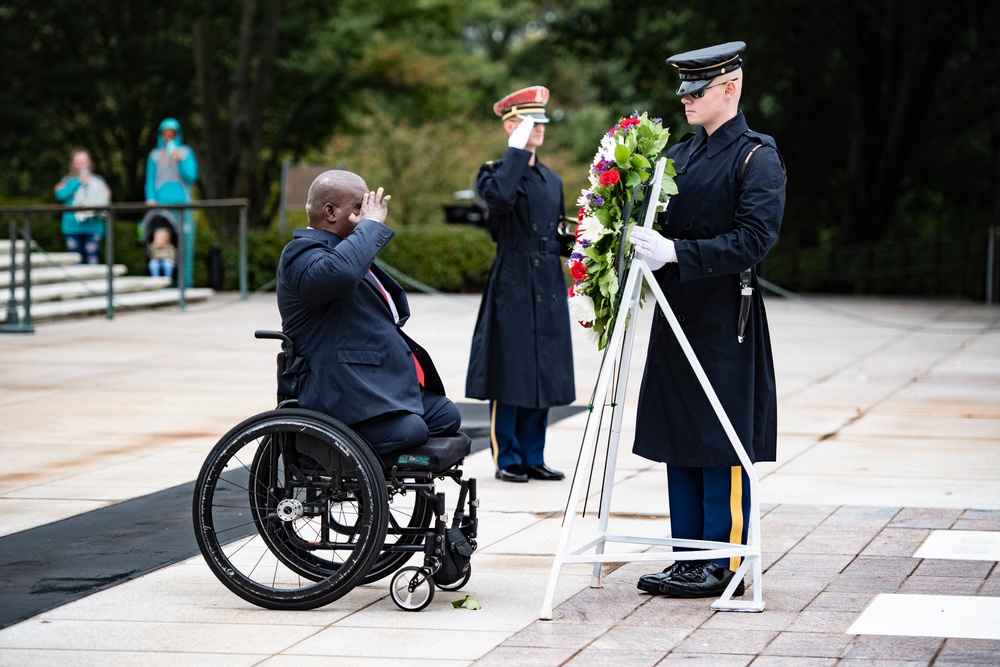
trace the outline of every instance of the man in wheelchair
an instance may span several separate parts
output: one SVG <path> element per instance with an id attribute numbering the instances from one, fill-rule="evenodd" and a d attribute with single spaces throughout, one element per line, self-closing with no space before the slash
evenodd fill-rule
<path id="1" fill-rule="evenodd" d="M 298 406 L 327 414 L 349 425 L 372 445 L 385 461 L 388 455 L 417 447 L 432 437 L 456 435 L 461 424 L 460 411 L 447 397 L 430 357 L 401 328 L 410 315 L 406 294 L 400 285 L 373 262 L 377 254 L 392 238 L 395 232 L 385 224 L 390 198 L 381 187 L 371 192 L 362 177 L 348 171 L 330 170 L 316 177 L 309 190 L 306 207 L 309 227 L 295 230 L 293 238 L 283 250 L 277 273 L 277 300 L 284 332 L 292 340 L 297 358 L 282 379 L 298 395 Z"/>
<path id="2" fill-rule="evenodd" d="M 223 584 L 245 600 L 269 609 L 312 609 L 343 596 L 353 588 L 391 575 L 391 599 L 404 610 L 417 611 L 429 605 L 436 589 L 457 591 L 469 581 L 478 522 L 475 479 L 464 479 L 460 464 L 470 450 L 469 436 L 459 432 L 460 412 L 448 398 L 431 360 L 400 328 L 410 315 L 403 288 L 372 262 L 394 233 L 384 223 L 390 198 L 381 189 L 372 192 L 358 175 L 345 171 L 327 171 L 313 181 L 307 200 L 308 228 L 296 230 L 280 259 L 277 294 L 284 332 L 256 331 L 257 338 L 280 339 L 278 408 L 249 417 L 224 435 L 209 454 L 196 481 L 192 506 L 196 540 L 212 571 Z M 435 487 L 435 479 L 450 479 L 460 487 L 454 513 L 449 515 L 444 494 Z M 417 552 L 425 555 L 421 566 L 400 567 Z"/>

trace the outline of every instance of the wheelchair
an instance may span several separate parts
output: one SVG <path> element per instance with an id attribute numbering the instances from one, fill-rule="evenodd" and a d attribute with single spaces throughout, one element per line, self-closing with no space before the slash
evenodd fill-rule
<path id="1" fill-rule="evenodd" d="M 229 590 L 250 603 L 273 610 L 307 610 L 326 605 L 360 586 L 391 576 L 391 600 L 404 611 L 419 611 L 431 603 L 436 589 L 458 591 L 469 581 L 478 528 L 476 479 L 463 479 L 461 465 L 472 444 L 467 434 L 431 439 L 420 447 L 382 456 L 355 431 L 327 415 L 297 407 L 297 400 L 280 378 L 296 359 L 291 341 L 283 332 L 260 330 L 255 337 L 283 341 L 278 360 L 279 393 L 277 407 L 244 420 L 224 435 L 209 454 L 196 480 L 193 498 L 193 519 L 197 543 L 212 572 Z M 458 501 L 449 523 L 445 495 L 436 489 L 435 480 L 448 478 L 459 486 Z M 423 553 L 422 565 L 402 567 L 417 553 Z"/>

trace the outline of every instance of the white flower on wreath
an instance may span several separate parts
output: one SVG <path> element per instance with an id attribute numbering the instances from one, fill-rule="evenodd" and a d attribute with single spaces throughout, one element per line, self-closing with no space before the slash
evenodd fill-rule
<path id="1" fill-rule="evenodd" d="M 596 243 L 607 230 L 603 226 L 599 219 L 594 216 L 586 216 L 577 224 L 580 229 L 578 237 L 579 241 L 585 240 L 590 244 Z"/>
<path id="2" fill-rule="evenodd" d="M 594 321 L 596 317 L 595 306 L 593 299 L 588 295 L 578 294 L 568 298 L 569 308 L 572 319 L 579 322 L 589 323 Z"/>

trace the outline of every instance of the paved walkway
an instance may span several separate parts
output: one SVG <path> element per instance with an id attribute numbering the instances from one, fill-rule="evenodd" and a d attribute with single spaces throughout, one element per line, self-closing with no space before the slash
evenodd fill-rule
<path id="1" fill-rule="evenodd" d="M 1000 309 L 964 302 L 826 298 L 810 303 L 768 299 L 779 386 L 779 462 L 760 465 L 766 611 L 759 614 L 712 613 L 709 600 L 673 600 L 645 595 L 635 589 L 637 575 L 663 566 L 632 563 L 605 566 L 602 589 L 590 589 L 590 566 L 563 567 L 552 621 L 537 621 L 570 483 L 503 484 L 495 480 L 487 451 L 469 456 L 465 469 L 480 480 L 481 531 L 472 580 L 460 594 L 440 593 L 422 613 L 403 613 L 389 600 L 387 581 L 360 587 L 325 608 L 306 612 L 272 612 L 244 603 L 216 581 L 199 555 L 95 593 L 0 630 L 0 665 L 189 664 L 234 665 L 490 665 L 671 665 L 959 665 L 1000 663 L 1000 332 Z M 4 463 L 0 468 L 0 538 L 46 525 L 58 536 L 61 519 L 88 520 L 110 506 L 189 483 L 218 437 L 241 419 L 273 406 L 275 342 L 254 340 L 253 330 L 280 325 L 272 295 L 255 296 L 246 302 L 219 294 L 185 313 L 162 311 L 40 325 L 35 334 L 0 336 L 0 414 Z M 447 387 L 460 398 L 478 297 L 417 296 L 407 330 L 433 354 Z M 631 455 L 632 413 L 625 414 L 610 526 L 617 533 L 663 536 L 668 532 L 663 468 Z M 575 465 L 587 414 L 558 421 L 550 430 L 547 462 L 568 471 Z M 589 400 L 601 359 L 580 330 L 574 335 L 579 405 Z M 173 526 L 184 513 L 164 507 L 170 518 L 149 510 L 120 520 Z M 634 407 L 643 354 L 634 359 L 626 404 Z M 72 547 L 52 540 L 51 560 L 63 567 Z M 451 606 L 466 593 L 482 604 L 477 612 Z M 636 350 L 644 350 L 649 311 L 639 321 Z M 40 570 L 37 591 L 49 591 L 59 583 Z M 595 526 L 592 513 L 576 523 L 583 536 Z M 17 565 L 0 562 L 0 580 Z"/>

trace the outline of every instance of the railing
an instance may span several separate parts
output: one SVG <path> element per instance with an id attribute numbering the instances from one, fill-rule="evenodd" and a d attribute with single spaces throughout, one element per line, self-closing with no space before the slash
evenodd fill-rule
<path id="1" fill-rule="evenodd" d="M 996 239 L 999 228 L 990 227 L 985 229 L 967 229 L 953 234 L 860 245 L 788 250 L 777 247 L 766 260 L 766 275 L 768 279 L 792 291 L 858 294 L 970 297 L 992 303 L 996 300 L 998 280 Z"/>
<path id="2" fill-rule="evenodd" d="M 249 204 L 248 199 L 225 199 L 221 200 L 205 200 L 183 204 L 120 203 L 97 206 L 68 207 L 58 205 L 0 206 L 0 216 L 20 216 L 23 222 L 20 235 L 24 243 L 23 259 L 24 265 L 24 321 L 20 323 L 17 309 L 16 290 L 17 243 L 18 237 L 16 220 L 10 220 L 10 286 L 6 321 L 0 325 L 0 333 L 30 333 L 34 331 L 31 321 L 31 280 L 30 276 L 32 243 L 31 222 L 32 215 L 50 215 L 81 211 L 93 211 L 105 219 L 105 256 L 107 268 L 107 298 L 106 319 L 114 319 L 114 214 L 122 212 L 143 212 L 153 209 L 179 210 L 239 208 L 239 281 L 241 300 L 248 299 L 247 235 L 247 211 Z M 182 223 L 177 226 L 178 254 L 176 272 L 179 310 L 186 311 L 186 261 L 184 227 Z"/>

